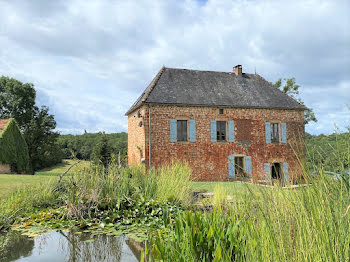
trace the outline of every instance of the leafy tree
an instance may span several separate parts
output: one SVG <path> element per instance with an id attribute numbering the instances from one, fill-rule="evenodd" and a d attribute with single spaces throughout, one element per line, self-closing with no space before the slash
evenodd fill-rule
<path id="1" fill-rule="evenodd" d="M 108 140 L 108 139 L 105 133 L 102 133 L 100 140 L 100 142 L 94 147 L 92 160 L 93 160 L 94 163 L 97 164 L 101 163 L 105 168 L 107 168 L 111 160 L 112 155 L 113 151 L 113 148 L 109 145 Z"/>
<path id="2" fill-rule="evenodd" d="M 293 76 L 292 78 L 288 79 L 283 79 L 281 78 L 276 81 L 273 85 L 277 88 L 281 90 L 283 92 L 292 97 L 302 104 L 304 105 L 304 103 L 301 99 L 297 97 L 299 94 L 299 90 L 300 86 L 296 84 L 295 79 Z M 305 124 L 307 124 L 312 121 L 317 122 L 316 116 L 315 115 L 312 109 L 308 108 L 304 113 L 304 120 Z M 285 82 L 283 86 L 282 87 L 283 82 Z"/>
<path id="3" fill-rule="evenodd" d="M 24 84 L 17 80 L 9 77 L 1 76 L 0 79 L 0 118 L 14 118 L 21 129 L 23 130 L 32 118 L 34 114 L 36 93 L 33 84 L 27 83 Z"/>
<path id="4" fill-rule="evenodd" d="M 307 133 L 305 138 L 306 146 L 306 161 L 310 170 L 312 170 L 316 167 L 317 168 L 322 168 L 326 171 L 337 172 L 341 172 L 345 170 L 349 170 L 350 166 L 349 152 L 350 144 L 350 132 L 346 132 L 344 133 L 334 133 L 330 135 L 326 135 L 322 134 L 318 135 L 311 135 Z"/>
<path id="5" fill-rule="evenodd" d="M 16 120 L 22 131 L 25 139 L 28 146 L 31 171 L 33 172 L 41 168 L 50 166 L 59 162 L 62 160 L 63 155 L 61 150 L 57 143 L 57 141 L 59 134 L 53 131 L 56 127 L 56 123 L 53 115 L 49 114 L 47 107 L 38 108 L 35 104 L 36 93 L 33 84 L 26 83 L 24 84 L 15 79 L 2 76 L 0 79 L 0 118 L 13 118 Z"/>
<path id="6" fill-rule="evenodd" d="M 48 108 L 44 106 L 40 109 L 35 107 L 34 116 L 27 125 L 24 132 L 24 136 L 27 142 L 29 151 L 29 155 L 31 162 L 31 170 L 37 170 L 46 167 L 54 165 L 60 162 L 63 157 L 63 153 L 58 144 L 57 145 L 57 140 L 59 136 L 59 133 L 51 131 L 56 128 L 56 123 L 53 116 L 48 113 Z"/>

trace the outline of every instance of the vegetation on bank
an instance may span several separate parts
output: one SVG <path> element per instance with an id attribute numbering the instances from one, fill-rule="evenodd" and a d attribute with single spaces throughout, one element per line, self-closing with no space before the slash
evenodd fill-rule
<path id="1" fill-rule="evenodd" d="M 305 172 L 307 186 L 294 189 L 285 189 L 277 186 L 270 188 L 239 183 L 234 184 L 236 188 L 230 191 L 229 185 L 234 183 L 204 183 L 204 188 L 213 188 L 214 198 L 195 203 L 191 193 L 191 186 L 198 189 L 202 184 L 190 182 L 190 170 L 188 166 L 176 163 L 145 174 L 145 169 L 123 167 L 117 156 L 113 157 L 105 169 L 102 164 L 79 168 L 67 177 L 60 180 L 58 176 L 52 176 L 55 180 L 32 187 L 23 188 L 12 194 L 0 203 L 0 231 L 12 227 L 34 237 L 49 228 L 55 230 L 70 229 L 97 234 L 119 235 L 126 234 L 138 241 L 148 239 L 143 256 L 149 260 L 178 261 L 305 261 L 350 261 L 350 189 L 349 180 L 346 176 L 350 154 L 348 153 L 343 161 L 338 161 L 336 167 L 338 171 L 343 177 L 339 180 L 326 174 L 324 163 L 312 167 L 317 173 Z M 243 186 L 248 193 L 238 193 Z M 330 153 L 338 154 L 336 146 Z"/>
<path id="2" fill-rule="evenodd" d="M 103 228 L 110 227 L 113 232 L 117 228 L 123 228 L 127 230 L 132 223 L 141 224 L 145 226 L 160 226 L 158 220 L 167 212 L 166 219 L 170 219 L 172 213 L 190 205 L 191 197 L 189 168 L 178 164 L 158 170 L 153 171 L 145 176 L 143 169 L 120 167 L 120 163 L 113 159 L 107 169 L 102 166 L 92 166 L 75 171 L 74 175 L 61 180 L 57 176 L 55 181 L 50 180 L 35 187 L 22 188 L 5 199 L 0 204 L 0 231 L 5 229 L 17 222 L 25 222 L 31 224 L 44 225 L 48 222 L 55 221 L 55 228 L 63 227 L 88 228 L 94 229 L 99 226 Z M 168 188 L 163 188 L 166 182 Z"/>
<path id="3" fill-rule="evenodd" d="M 310 178 L 310 186 L 296 189 L 283 189 L 275 186 L 271 192 L 263 188 L 259 190 L 261 194 L 251 191 L 251 195 L 242 201 L 220 204 L 216 204 L 213 212 L 187 212 L 180 215 L 168 229 L 168 234 L 161 232 L 151 233 L 146 254 L 149 258 L 165 261 L 316 261 L 350 261 L 350 202 L 349 185 L 344 180 L 336 181 L 320 171 L 317 179 Z"/>

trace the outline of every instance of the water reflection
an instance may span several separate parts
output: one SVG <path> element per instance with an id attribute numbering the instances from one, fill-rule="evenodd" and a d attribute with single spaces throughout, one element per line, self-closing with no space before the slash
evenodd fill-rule
<path id="1" fill-rule="evenodd" d="M 14 261 L 20 258 L 21 257 L 26 257 L 30 256 L 34 246 L 34 240 L 23 236 L 18 232 L 10 232 L 12 233 L 0 234 L 0 261 L 8 262 L 9 261 Z"/>
<path id="2" fill-rule="evenodd" d="M 6 262 L 15 261 L 48 261 L 52 262 L 59 261 L 66 261 L 75 262 L 82 261 L 86 262 L 95 261 L 139 261 L 140 254 L 142 247 L 136 242 L 127 239 L 127 237 L 118 237 L 102 235 L 95 236 L 85 233 L 79 235 L 69 232 L 54 232 L 34 239 L 23 236 L 18 232 L 12 232 L 5 235 L 0 235 L 0 261 Z"/>

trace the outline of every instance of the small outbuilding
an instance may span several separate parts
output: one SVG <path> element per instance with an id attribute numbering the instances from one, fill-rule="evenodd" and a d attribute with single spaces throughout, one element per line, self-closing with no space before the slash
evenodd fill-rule
<path id="1" fill-rule="evenodd" d="M 9 173 L 26 173 L 29 169 L 29 159 L 28 148 L 25 140 L 16 122 L 13 118 L 8 119 L 0 119 L 0 174 Z"/>

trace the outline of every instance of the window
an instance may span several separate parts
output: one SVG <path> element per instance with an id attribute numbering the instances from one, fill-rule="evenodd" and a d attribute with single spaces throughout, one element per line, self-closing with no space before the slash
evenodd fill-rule
<path id="1" fill-rule="evenodd" d="M 280 180 L 281 178 L 281 164 L 279 163 L 272 163 L 271 168 L 271 178 L 273 179 Z"/>
<path id="2" fill-rule="evenodd" d="M 224 109 L 220 108 L 222 109 L 219 109 L 219 114 L 223 114 L 224 113 Z"/>
<path id="3" fill-rule="evenodd" d="M 217 128 L 217 141 L 226 141 L 226 121 L 218 121 L 216 122 Z"/>
<path id="4" fill-rule="evenodd" d="M 187 120 L 177 120 L 177 141 L 187 141 Z"/>
<path id="5" fill-rule="evenodd" d="M 238 176 L 242 176 L 244 172 L 244 157 L 235 157 L 235 175 Z"/>
<path id="6" fill-rule="evenodd" d="M 274 143 L 279 143 L 280 139 L 279 141 L 279 123 L 271 123 L 271 142 Z"/>

